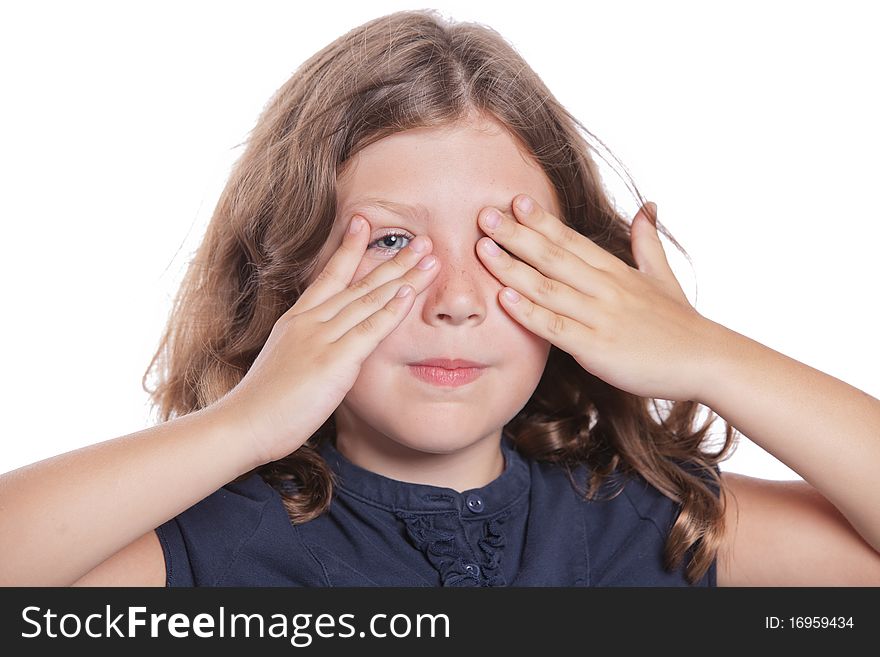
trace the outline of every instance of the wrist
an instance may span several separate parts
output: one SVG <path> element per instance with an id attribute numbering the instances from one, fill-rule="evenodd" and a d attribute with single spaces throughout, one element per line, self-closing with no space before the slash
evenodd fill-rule
<path id="1" fill-rule="evenodd" d="M 247 414 L 240 412 L 236 406 L 219 401 L 199 411 L 211 426 L 214 433 L 219 437 L 221 444 L 237 465 L 237 469 L 243 474 L 267 463 L 271 460 L 264 452 L 262 444 L 257 438 L 251 425 Z"/>
<path id="2" fill-rule="evenodd" d="M 702 345 L 700 364 L 695 377 L 695 392 L 691 400 L 711 408 L 715 394 L 727 375 L 730 361 L 734 356 L 737 339 L 744 337 L 723 325 L 704 317 L 701 329 Z"/>

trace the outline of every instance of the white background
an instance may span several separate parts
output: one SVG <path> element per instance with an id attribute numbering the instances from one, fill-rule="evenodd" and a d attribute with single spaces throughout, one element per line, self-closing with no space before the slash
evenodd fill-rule
<path id="1" fill-rule="evenodd" d="M 0 473 L 81 446 L 138 431 L 154 423 L 140 379 L 155 349 L 183 269 L 197 246 L 234 160 L 267 99 L 308 56 L 353 27 L 393 10 L 423 6 L 401 2 L 300 3 L 296 2 L 79 2 L 4 3 L 0 12 L 0 66 L 2 70 L 0 177 L 3 294 Z M 430 5 L 451 18 L 487 23 L 511 42 L 563 103 L 625 163 L 646 197 L 658 203 L 661 218 L 692 257 L 693 267 L 667 242 L 667 252 L 692 303 L 703 315 L 879 397 L 877 359 L 878 150 L 877 64 L 880 52 L 870 3 L 739 2 L 726 8 L 707 3 L 543 2 L 446 2 Z M 798 478 L 796 473 L 746 439 L 722 469 L 775 479 Z M 636 202 L 615 190 L 618 203 L 632 214 Z"/>

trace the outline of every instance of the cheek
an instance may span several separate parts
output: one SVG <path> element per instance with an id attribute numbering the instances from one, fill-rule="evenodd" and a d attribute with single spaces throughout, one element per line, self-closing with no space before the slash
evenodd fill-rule
<path id="1" fill-rule="evenodd" d="M 543 373 L 549 354 L 551 346 L 550 342 L 530 332 L 525 332 L 528 334 L 524 337 L 525 345 L 523 352 L 526 356 L 523 360 L 528 362 L 529 369 L 539 373 Z"/>
<path id="2" fill-rule="evenodd" d="M 513 318 L 502 308 L 500 308 L 500 316 L 503 317 L 505 335 L 510 335 L 512 340 L 516 341 L 521 347 L 527 349 L 529 353 L 548 353 L 550 348 L 550 342 L 534 333 L 529 330 Z M 495 303 L 501 306 L 496 297 Z"/>
<path id="3" fill-rule="evenodd" d="M 510 326 L 503 331 L 506 337 L 503 341 L 506 353 L 517 354 L 517 358 L 512 364 L 524 379 L 540 378 L 545 368 L 552 344 L 547 340 L 531 332 L 511 318 L 507 316 Z"/>

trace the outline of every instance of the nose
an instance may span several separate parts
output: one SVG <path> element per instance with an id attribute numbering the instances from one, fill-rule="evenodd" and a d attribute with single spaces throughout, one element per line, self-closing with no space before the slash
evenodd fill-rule
<path id="1" fill-rule="evenodd" d="M 477 325 L 485 321 L 488 310 L 498 305 L 497 295 L 502 285 L 483 264 L 476 252 L 476 241 L 484 235 L 480 232 L 467 238 L 447 241 L 439 238 L 433 238 L 433 252 L 438 259 L 439 272 L 423 293 L 424 301 L 422 308 L 424 322 L 434 325 L 449 324 L 453 325 L 466 324 Z"/>

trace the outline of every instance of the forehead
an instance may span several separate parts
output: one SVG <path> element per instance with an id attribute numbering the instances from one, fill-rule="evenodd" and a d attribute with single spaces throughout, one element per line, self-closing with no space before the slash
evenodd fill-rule
<path id="1" fill-rule="evenodd" d="M 344 221 L 355 210 L 373 208 L 423 221 L 437 214 L 466 212 L 476 215 L 480 208 L 493 205 L 509 213 L 512 197 L 520 193 L 532 195 L 545 207 L 558 210 L 554 188 L 540 166 L 503 127 L 493 122 L 484 122 L 479 124 L 469 123 L 449 127 L 412 129 L 388 136 L 364 148 L 349 160 L 337 177 L 337 211 Z"/>

